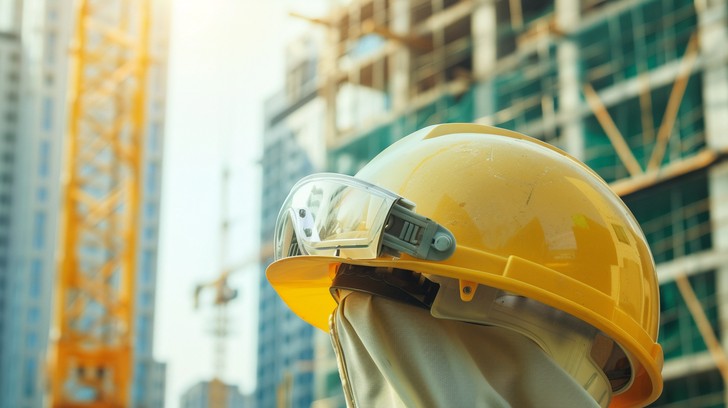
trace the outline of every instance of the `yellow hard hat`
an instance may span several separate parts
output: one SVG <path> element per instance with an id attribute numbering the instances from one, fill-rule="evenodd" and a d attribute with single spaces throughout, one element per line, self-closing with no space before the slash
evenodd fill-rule
<path id="1" fill-rule="evenodd" d="M 628 208 L 596 173 L 561 150 L 519 133 L 476 124 L 443 124 L 422 129 L 391 145 L 365 166 L 345 188 L 331 189 L 319 182 L 300 187 L 308 191 L 307 212 L 299 208 L 291 197 L 278 219 L 301 216 L 296 232 L 304 243 L 281 239 L 287 222 L 277 226 L 277 250 L 283 254 L 266 269 L 269 281 L 288 306 L 304 320 L 321 329 L 328 330 L 328 317 L 337 305 L 329 290 L 340 264 L 403 269 L 460 280 L 461 299 L 466 303 L 481 284 L 535 300 L 563 311 L 597 328 L 616 342 L 631 358 L 632 382 L 612 399 L 611 406 L 644 406 L 661 395 L 663 352 L 657 341 L 659 318 L 659 293 L 654 264 L 643 233 Z M 357 249 L 381 241 L 376 226 L 389 202 L 401 197 L 415 212 L 442 226 L 429 241 L 438 241 L 428 255 L 412 250 L 392 256 L 390 251 L 367 256 Z M 330 208 L 353 196 L 370 194 L 378 200 L 368 199 L 364 216 L 358 213 L 345 238 L 328 247 L 321 243 L 334 235 L 331 219 L 325 227 L 309 228 L 311 207 L 323 212 L 322 196 Z M 305 251 L 292 253 L 289 248 L 308 245 Z M 448 251 L 449 237 L 455 238 L 453 247 Z M 377 189 L 393 192 L 392 199 Z M 337 209 L 351 215 L 351 208 Z M 438 249 L 444 249 L 443 254 L 433 254 Z"/>

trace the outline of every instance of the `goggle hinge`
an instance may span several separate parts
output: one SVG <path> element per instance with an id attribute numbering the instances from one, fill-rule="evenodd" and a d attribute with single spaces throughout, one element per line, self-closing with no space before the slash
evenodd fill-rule
<path id="1" fill-rule="evenodd" d="M 435 222 L 414 212 L 408 206 L 409 202 L 401 200 L 394 204 L 388 216 L 383 233 L 382 244 L 382 251 L 397 256 L 402 252 L 418 258 L 430 260 L 444 260 L 451 256 L 455 248 L 455 239 L 452 233 Z"/>

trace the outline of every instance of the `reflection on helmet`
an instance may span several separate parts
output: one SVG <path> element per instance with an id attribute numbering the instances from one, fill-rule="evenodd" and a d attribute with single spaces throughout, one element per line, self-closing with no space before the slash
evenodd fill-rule
<path id="1" fill-rule="evenodd" d="M 356 177 L 388 190 L 415 204 L 415 211 L 441 225 L 452 233 L 456 241 L 455 252 L 448 258 L 440 261 L 419 259 L 403 254 L 399 257 L 382 255 L 375 259 L 355 259 L 332 256 L 296 256 L 283 258 L 270 265 L 267 272 L 268 279 L 285 302 L 302 318 L 326 331 L 328 317 L 337 304 L 328 291 L 341 264 L 400 269 L 416 272 L 432 278 L 450 278 L 458 282 L 456 289 L 463 304 L 472 302 L 479 290 L 496 289 L 504 293 L 532 300 L 551 309 L 566 313 L 596 330 L 590 357 L 604 369 L 616 393 L 611 406 L 643 406 L 655 400 L 662 390 L 661 370 L 663 359 L 661 347 L 656 343 L 659 317 L 658 286 L 651 254 L 639 226 L 625 205 L 596 174 L 580 162 L 554 147 L 514 132 L 473 124 L 449 124 L 429 127 L 409 135 L 383 151 L 358 173 Z"/>

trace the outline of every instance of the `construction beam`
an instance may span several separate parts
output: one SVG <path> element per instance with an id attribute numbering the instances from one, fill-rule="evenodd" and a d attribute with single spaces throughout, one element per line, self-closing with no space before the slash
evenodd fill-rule
<path id="1" fill-rule="evenodd" d="M 367 19 L 360 24 L 359 31 L 360 35 L 373 34 L 379 35 L 387 39 L 399 42 L 409 47 L 424 51 L 430 51 L 434 48 L 432 42 L 426 39 L 412 35 L 405 35 L 399 34 L 384 26 L 376 24 L 372 19 Z M 320 25 L 329 28 L 335 28 L 335 23 L 329 20 L 311 17 L 295 12 L 288 12 L 289 16 L 307 21 L 313 24 Z"/>
<path id="2" fill-rule="evenodd" d="M 648 75 L 643 73 L 637 79 L 640 86 L 639 101 L 640 103 L 641 119 L 643 134 L 643 144 L 646 145 L 653 142 L 655 138 L 654 118 L 652 112 L 652 105 L 651 90 Z"/>
<path id="3" fill-rule="evenodd" d="M 669 97 L 666 109 L 659 129 L 657 133 L 657 139 L 654 147 L 646 170 L 650 172 L 658 170 L 663 160 L 666 150 L 683 97 L 698 56 L 697 37 L 696 33 L 692 33 L 688 45 L 680 63 L 679 71 Z"/>
<path id="4" fill-rule="evenodd" d="M 611 189 L 621 196 L 627 195 L 643 189 L 660 182 L 672 179 L 691 172 L 706 168 L 714 163 L 724 159 L 728 156 L 728 152 L 723 152 L 711 150 L 704 150 L 699 153 L 688 158 L 672 162 L 661 168 L 659 172 L 644 173 L 640 175 L 622 179 L 610 183 Z"/>
<path id="5" fill-rule="evenodd" d="M 381 36 L 386 39 L 395 41 L 405 45 L 407 47 L 427 52 L 433 50 L 434 47 L 432 41 L 425 38 L 419 37 L 412 35 L 404 35 L 396 33 L 389 29 L 388 27 L 376 24 L 373 20 L 369 19 L 361 22 L 361 33 L 364 35 L 373 33 Z"/>
<path id="6" fill-rule="evenodd" d="M 519 30 L 523 28 L 524 23 L 522 11 L 521 0 L 509 0 L 509 4 L 510 16 L 511 24 L 514 30 Z"/>
<path id="7" fill-rule="evenodd" d="M 310 23 L 323 26 L 329 28 L 334 27 L 334 23 L 328 20 L 324 19 L 316 18 L 308 16 L 295 12 L 289 12 L 288 15 L 295 18 L 304 20 Z"/>
<path id="8" fill-rule="evenodd" d="M 675 281 L 681 295 L 685 301 L 687 306 L 710 353 L 716 365 L 722 376 L 725 388 L 728 389 L 728 360 L 726 354 L 716 336 L 702 306 L 697 298 L 691 284 L 685 274 L 678 274 Z"/>
<path id="9" fill-rule="evenodd" d="M 612 119 L 611 116 L 596 92 L 590 84 L 586 83 L 583 88 L 586 99 L 591 109 L 604 130 L 619 157 L 631 176 L 636 176 L 643 173 L 642 169 L 626 141 Z"/>

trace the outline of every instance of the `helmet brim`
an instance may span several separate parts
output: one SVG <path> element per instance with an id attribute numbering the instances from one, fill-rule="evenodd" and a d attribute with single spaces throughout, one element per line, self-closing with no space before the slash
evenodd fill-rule
<path id="1" fill-rule="evenodd" d="M 506 258 L 459 246 L 453 256 L 445 262 L 429 262 L 407 257 L 402 259 L 381 258 L 369 260 L 356 260 L 325 256 L 300 256 L 287 258 L 271 263 L 266 272 L 267 278 L 285 303 L 303 320 L 328 333 L 328 317 L 335 308 L 336 303 L 329 291 L 337 266 L 342 263 L 376 267 L 393 267 L 412 270 L 420 273 L 454 278 L 497 288 L 530 298 L 564 311 L 602 330 L 624 348 L 630 355 L 635 376 L 632 386 L 613 398 L 612 406 L 634 406 L 646 400 L 651 401 L 657 398 L 662 390 L 661 376 L 658 367 L 662 367 L 662 350 L 660 345 L 652 340 L 648 333 L 608 296 L 590 287 L 543 266 L 515 256 Z M 566 299 L 555 294 L 563 292 L 572 293 L 572 299 Z M 652 344 L 651 348 L 644 348 L 643 344 Z"/>

